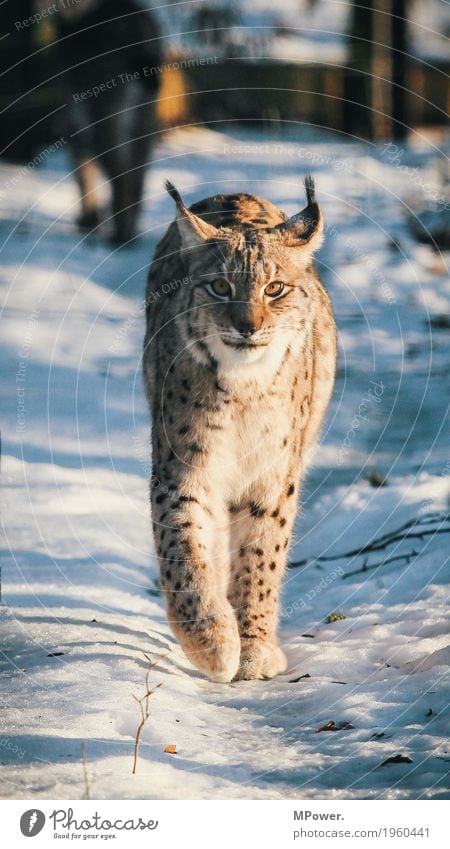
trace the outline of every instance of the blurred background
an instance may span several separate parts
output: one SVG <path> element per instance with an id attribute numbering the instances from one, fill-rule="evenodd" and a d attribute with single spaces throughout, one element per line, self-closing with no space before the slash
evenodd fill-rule
<path id="1" fill-rule="evenodd" d="M 154 0 L 137 4 L 152 11 L 160 30 L 159 49 L 164 67 L 160 72 L 158 118 L 161 128 L 187 123 L 228 121 L 257 122 L 273 127 L 278 122 L 305 122 L 343 133 L 373 139 L 404 138 L 408 127 L 444 124 L 448 110 L 449 35 L 450 27 L 448 4 L 439 0 L 368 0 L 331 3 L 326 0 L 284 0 L 280 5 L 267 0 L 208 0 L 198 3 L 174 2 L 158 7 Z M 59 137 L 65 105 L 60 53 L 67 45 L 60 44 L 62 19 L 72 8 L 74 17 L 85 4 L 84 0 L 18 0 L 1 4 L 1 107 L 3 118 L 0 129 L 1 155 L 16 161 L 30 160 L 38 148 Z M 127 3 L 114 2 L 113 7 L 126 9 Z M 31 19 L 40 11 L 43 16 L 37 23 Z M 199 61 L 209 59 L 207 71 Z M 124 26 L 119 17 L 117 27 Z"/>

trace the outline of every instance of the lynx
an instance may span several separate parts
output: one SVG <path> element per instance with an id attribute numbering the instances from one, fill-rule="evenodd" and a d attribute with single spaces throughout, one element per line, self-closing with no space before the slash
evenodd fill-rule
<path id="1" fill-rule="evenodd" d="M 305 179 L 307 208 L 290 218 L 269 202 L 247 194 L 216 195 L 187 208 L 173 184 L 165 185 L 176 205 L 176 218 L 159 243 L 150 269 L 147 290 L 147 329 L 144 352 L 144 378 L 153 420 L 151 497 L 154 534 L 170 625 L 190 661 L 213 681 L 269 678 L 286 671 L 287 661 L 276 636 L 280 586 L 289 546 L 301 481 L 307 469 L 333 388 L 336 359 L 336 331 L 330 300 L 313 266 L 312 255 L 322 241 L 323 221 L 311 176 Z"/>

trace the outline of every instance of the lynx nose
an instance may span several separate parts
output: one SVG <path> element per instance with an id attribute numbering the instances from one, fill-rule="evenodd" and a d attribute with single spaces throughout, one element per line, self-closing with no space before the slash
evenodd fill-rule
<path id="1" fill-rule="evenodd" d="M 251 336 L 252 336 L 256 329 L 253 325 L 249 326 L 241 327 L 237 328 L 241 336 L 247 338 Z"/>
<path id="2" fill-rule="evenodd" d="M 245 338 L 249 337 L 259 330 L 262 324 L 262 319 L 258 320 L 254 319 L 240 319 L 237 321 L 235 321 L 235 329 Z"/>

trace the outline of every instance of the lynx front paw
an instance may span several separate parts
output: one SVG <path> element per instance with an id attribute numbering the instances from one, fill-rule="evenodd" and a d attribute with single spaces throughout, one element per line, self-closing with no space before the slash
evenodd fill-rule
<path id="1" fill-rule="evenodd" d="M 234 680 L 249 680 L 271 678 L 285 671 L 287 667 L 287 660 L 285 654 L 278 646 L 255 639 L 243 641 L 241 651 L 239 667 Z"/>
<path id="2" fill-rule="evenodd" d="M 185 653 L 194 666 L 205 674 L 214 682 L 223 683 L 232 681 L 238 669 L 241 647 L 237 624 L 232 607 L 219 612 L 215 611 L 192 624 L 192 629 L 182 628 L 174 626 L 174 631 Z"/>

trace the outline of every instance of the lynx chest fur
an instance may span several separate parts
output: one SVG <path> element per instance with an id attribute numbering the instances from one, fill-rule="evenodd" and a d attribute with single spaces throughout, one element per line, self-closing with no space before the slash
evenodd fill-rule
<path id="1" fill-rule="evenodd" d="M 151 489 L 154 533 L 170 624 L 190 660 L 213 680 L 270 677 L 286 669 L 286 658 L 276 639 L 278 598 L 301 482 L 317 437 L 333 387 L 336 353 L 335 328 L 330 302 L 312 264 L 312 252 L 321 244 L 322 218 L 311 179 L 306 181 L 308 207 L 290 219 L 270 203 L 248 195 L 218 195 L 187 208 L 173 185 L 166 185 L 177 206 L 177 218 L 159 244 L 150 271 L 147 293 L 147 329 L 144 354 L 145 383 L 152 414 L 153 471 Z"/>

